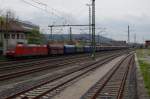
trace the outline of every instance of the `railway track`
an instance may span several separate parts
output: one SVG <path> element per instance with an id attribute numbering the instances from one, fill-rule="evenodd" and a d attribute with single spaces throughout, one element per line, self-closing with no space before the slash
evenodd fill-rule
<path id="1" fill-rule="evenodd" d="M 36 61 L 40 58 L 36 59 L 38 58 L 35 58 L 31 59 L 22 59 L 18 60 L 20 59 L 8 60 L 0 61 L 0 65 L 2 66 L 16 64 L 20 64 L 22 62 L 27 62 Z M 39 59 L 42 60 L 48 58 L 53 58 L 51 57 L 44 57 Z"/>
<path id="2" fill-rule="evenodd" d="M 128 75 L 131 70 L 130 70 L 132 67 L 134 63 L 134 59 L 133 54 L 130 54 L 123 59 L 117 64 L 116 64 L 114 68 L 113 68 L 101 79 L 91 88 L 86 92 L 88 93 L 85 93 L 81 99 L 122 99 L 123 97 L 125 87 Z"/>
<path id="3" fill-rule="evenodd" d="M 79 54 L 75 55 L 77 54 L 71 55 L 62 55 L 58 57 L 56 56 L 57 57 L 53 56 L 50 56 L 39 58 L 23 59 L 18 60 L 20 59 L 13 60 L 1 61 L 0 62 L 1 67 L 4 66 L 6 66 L 14 64 L 19 64 L 17 65 L 21 64 L 24 65 L 22 63 L 26 64 L 27 63 L 32 63 L 44 60 L 53 60 L 51 61 L 56 60 L 62 60 L 64 58 L 75 57 L 80 56 L 84 55 L 82 56 L 87 55 L 87 53 L 82 53 L 84 54 Z"/>
<path id="4" fill-rule="evenodd" d="M 5 70 L 6 73 L 0 73 L 1 74 L 0 77 L 0 81 L 6 80 L 22 76 L 31 74 L 36 72 L 43 71 L 49 69 L 56 68 L 58 67 L 67 65 L 72 64 L 78 62 L 84 61 L 86 58 L 88 61 L 89 57 L 85 57 L 85 56 L 83 57 L 79 57 L 71 59 L 61 61 L 57 62 L 59 61 L 56 61 L 52 63 L 53 62 L 46 62 L 48 63 L 43 62 L 45 63 L 41 62 L 43 63 L 39 62 L 41 63 L 32 64 L 32 69 L 31 67 L 29 68 L 24 69 L 26 68 L 22 68 L 16 71 L 17 70 L 7 73 L 7 70 L 6 72 Z M 16 66 L 15 68 L 17 68 Z"/>
<path id="5" fill-rule="evenodd" d="M 27 98 L 32 99 L 47 99 L 49 97 L 53 96 L 53 94 L 54 94 L 58 91 L 62 89 L 72 82 L 88 73 L 93 70 L 94 70 L 104 64 L 121 55 L 123 54 L 122 53 L 115 55 L 111 55 L 108 57 L 86 65 L 87 66 L 82 66 L 78 69 L 66 72 L 65 72 L 62 74 L 58 75 L 52 79 L 46 81 L 39 84 L 35 86 L 33 86 L 25 90 L 23 90 L 15 94 L 13 94 L 7 97 L 4 98 L 7 99 L 29 99 Z"/>
<path id="6" fill-rule="evenodd" d="M 37 72 L 49 69 L 58 68 L 56 67 L 65 66 L 71 64 L 78 63 L 76 62 L 81 62 L 87 60 L 85 61 L 92 59 L 86 55 L 81 55 L 81 56 L 69 58 L 68 57 L 63 59 L 62 61 L 62 58 L 60 62 L 60 60 L 52 61 L 45 60 L 41 62 L 38 62 L 34 64 L 30 64 L 29 66 L 29 64 L 26 66 L 31 68 L 25 68 L 24 65 L 19 65 L 19 66 L 17 65 L 13 67 L 9 68 L 10 67 L 5 68 L 7 69 L 7 68 L 12 71 L 9 71 L 5 70 L 5 72 L 2 68 L 2 70 L 0 68 L 0 71 L 3 71 L 0 73 L 0 81 L 2 81 L 15 78 L 17 77 L 21 77 L 22 76 L 31 74 Z M 103 56 L 101 55 L 105 55 L 104 56 L 109 54 L 107 52 L 107 54 L 105 53 L 106 54 L 98 54 L 97 57 L 100 55 Z M 13 71 L 12 68 L 17 69 Z M 22 67 L 20 68 L 17 67 Z"/>
<path id="7" fill-rule="evenodd" d="M 89 55 L 89 53 L 85 53 L 81 54 L 73 55 L 66 56 L 52 57 L 46 57 L 40 58 L 36 59 L 38 58 L 32 59 L 28 59 L 20 60 L 6 61 L 0 61 L 0 69 L 7 68 L 9 68 L 16 65 L 26 65 L 34 63 L 41 61 L 54 61 L 59 60 L 60 62 L 60 60 L 72 58 L 77 57 Z M 113 53 L 116 51 L 109 51 L 106 53 Z M 98 52 L 99 54 L 103 54 L 105 52 Z"/>
<path id="8" fill-rule="evenodd" d="M 32 63 L 33 65 L 36 64 L 40 64 L 48 62 L 51 63 L 49 62 L 61 61 L 70 59 L 84 57 L 90 55 L 88 54 L 78 54 L 80 55 L 76 55 L 70 56 L 71 55 L 67 56 L 63 56 L 55 58 L 45 58 L 41 60 L 42 59 L 35 59 L 27 60 L 19 61 L 7 62 L 4 64 L 0 64 L 0 71 L 9 70 L 10 70 L 22 67 L 28 67 L 30 64 L 32 67 Z M 96 55 L 101 55 L 106 54 L 106 53 L 99 53 Z M 110 52 L 110 53 L 114 53 L 115 52 Z M 108 51 L 107 55 L 109 53 L 109 52 Z"/>
<path id="9" fill-rule="evenodd" d="M 29 62 L 34 62 L 35 61 L 36 62 L 40 60 L 53 59 L 51 60 L 56 59 L 60 59 L 68 57 L 69 56 L 62 55 L 58 57 L 56 56 L 47 56 L 43 57 L 39 58 L 41 57 L 29 58 L 19 59 L 22 57 L 14 59 L 10 59 L 2 61 L 0 61 L 0 65 L 3 66 L 7 65 L 6 66 L 8 65 L 17 64 Z M 73 56 L 77 56 L 79 55 L 75 55 Z M 70 54 L 69 57 L 71 56 Z"/>
<path id="10" fill-rule="evenodd" d="M 121 99 L 138 99 L 137 90 L 137 83 L 136 70 L 136 64 L 135 59 L 133 65 L 131 68 L 130 68 L 126 82 L 125 88 L 124 89 L 123 98 Z"/>
<path id="11" fill-rule="evenodd" d="M 73 58 L 78 57 L 86 56 L 88 54 L 82 54 L 80 55 L 66 56 L 55 57 L 55 58 L 50 57 L 46 58 L 32 59 L 22 60 L 14 61 L 0 62 L 0 70 L 1 70 L 10 69 L 8 68 L 14 69 L 12 68 L 17 66 L 15 65 L 19 66 L 22 65 L 20 66 L 24 66 L 36 63 L 48 62 L 51 61 L 51 62 L 56 61 L 61 61 L 61 60 Z"/>

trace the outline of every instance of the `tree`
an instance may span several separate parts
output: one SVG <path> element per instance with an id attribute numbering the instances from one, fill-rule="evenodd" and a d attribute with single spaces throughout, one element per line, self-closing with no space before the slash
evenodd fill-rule
<path id="1" fill-rule="evenodd" d="M 5 19 L 2 15 L 2 10 L 0 10 L 0 31 L 4 25 L 5 26 L 6 21 L 5 20 Z M 0 32 L 0 47 L 4 46 L 3 45 L 2 38 L 2 32 Z"/>
<path id="2" fill-rule="evenodd" d="M 27 33 L 27 37 L 29 45 L 30 44 L 44 44 L 45 43 L 45 39 L 43 34 L 41 33 L 39 33 L 41 32 L 35 29 L 34 28 L 31 32 Z"/>
<path id="3" fill-rule="evenodd" d="M 6 18 L 7 16 L 9 21 L 9 19 L 12 20 L 16 20 L 16 15 L 14 11 L 10 9 L 9 9 L 7 10 L 6 11 Z"/>

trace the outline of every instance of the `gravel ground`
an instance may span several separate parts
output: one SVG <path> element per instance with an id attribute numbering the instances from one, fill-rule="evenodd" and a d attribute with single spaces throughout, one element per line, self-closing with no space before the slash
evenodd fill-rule
<path id="1" fill-rule="evenodd" d="M 0 85 L 0 99 L 5 99 L 4 97 L 8 96 L 19 91 L 17 90 L 21 90 L 20 91 L 24 89 L 27 89 L 34 85 L 38 85 L 39 83 L 47 81 L 47 79 L 52 79 L 56 77 L 58 75 L 63 72 L 67 72 L 71 70 L 72 69 L 77 69 L 78 66 L 83 66 L 81 65 L 85 66 L 83 65 L 88 64 L 95 61 L 87 61 L 89 62 L 85 61 L 87 62 L 77 63 L 72 66 L 69 65 L 65 68 L 61 68 L 61 69 L 59 68 L 47 71 L 48 72 L 42 72 L 46 74 L 44 75 L 39 76 L 35 74 L 29 77 L 27 76 L 25 76 L 19 79 L 24 81 L 14 82 L 17 80 L 13 80 L 8 82 L 6 81 L 8 83 L 0 83 L 1 87 Z M 107 57 L 105 56 L 98 58 L 98 60 L 104 58 L 102 57 Z M 35 76 L 39 77 L 33 77 Z M 25 79 L 29 78 L 28 79 L 28 80 Z M 70 99 L 72 99 L 71 97 Z"/>
<path id="2" fill-rule="evenodd" d="M 13 84 L 17 83 L 22 82 L 36 78 L 47 74 L 52 73 L 55 71 L 66 68 L 70 67 L 68 68 L 73 67 L 75 67 L 77 65 L 75 64 L 68 64 L 70 65 L 60 66 L 53 68 L 41 71 L 33 73 L 26 75 L 11 79 L 3 81 L 0 81 L 0 91 L 2 86 L 3 87 L 5 85 Z"/>
<path id="3" fill-rule="evenodd" d="M 100 79 L 113 67 L 116 63 L 124 57 L 125 56 L 121 56 L 104 65 L 94 71 L 89 75 L 78 81 L 65 89 L 57 95 L 52 98 L 54 99 L 80 99 L 82 95 Z"/>
<path id="4" fill-rule="evenodd" d="M 7 85 L 0 86 L 0 99 L 5 99 L 4 97 L 8 96 L 19 91 L 20 89 L 20 91 L 24 89 L 27 89 L 34 85 L 34 86 L 39 84 L 39 83 L 47 81 L 47 79 L 52 79 L 54 78 L 63 72 L 67 72 L 73 69 L 76 69 L 80 66 L 91 63 L 91 62 L 95 62 L 93 61 L 87 61 L 89 62 L 85 61 L 87 62 L 77 63 L 72 66 L 68 65 L 67 67 L 61 69 L 55 70 L 50 70 L 52 71 L 47 74 L 37 77 L 29 77 L 32 78 L 21 82 L 9 84 Z M 101 56 L 100 60 L 102 58 Z"/>
<path id="5" fill-rule="evenodd" d="M 5 89 L 10 87 L 10 88 L 20 83 L 30 82 L 29 81 L 35 81 L 40 79 L 45 78 L 52 75 L 51 75 L 56 73 L 56 70 L 57 72 L 60 72 L 60 73 L 66 70 L 68 70 L 68 69 L 76 68 L 77 66 L 74 66 L 74 67 L 66 67 L 66 68 L 63 68 L 61 67 L 62 68 L 52 69 L 52 70 L 49 70 L 49 73 L 45 74 L 45 75 L 42 75 L 37 77 L 34 77 L 35 74 L 32 76 L 33 78 L 32 79 L 29 79 L 24 81 L 25 78 L 23 76 L 22 81 L 18 82 L 15 83 L 16 80 L 15 79 L 13 79 L 14 80 L 14 83 L 11 83 L 12 82 L 12 80 L 6 83 L 6 82 L 0 84 L 1 86 L 0 86 L 0 90 Z M 19 80 L 21 80 L 21 78 Z M 7 83 L 9 83 L 8 85 Z M 47 71 L 48 72 L 48 71 Z M 4 84 L 4 85 L 3 85 Z M 6 85 L 5 85 L 6 84 Z"/>

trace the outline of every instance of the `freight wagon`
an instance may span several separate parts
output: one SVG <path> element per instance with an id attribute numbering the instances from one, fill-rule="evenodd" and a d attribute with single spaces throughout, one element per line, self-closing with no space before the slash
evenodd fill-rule
<path id="1" fill-rule="evenodd" d="M 89 53 L 92 52 L 92 47 L 90 46 L 84 46 L 84 51 L 85 53 Z"/>
<path id="2" fill-rule="evenodd" d="M 72 54 L 76 53 L 76 50 L 74 45 L 64 45 L 64 54 Z"/>
<path id="3" fill-rule="evenodd" d="M 71 54 L 82 53 L 91 53 L 92 51 L 92 47 L 90 46 L 83 46 L 67 45 L 56 44 L 42 45 L 30 45 L 32 44 L 28 45 L 18 44 L 15 48 L 7 51 L 6 54 L 7 57 L 16 57 L 31 56 L 44 56 L 59 55 Z M 125 46 L 96 46 L 96 50 L 97 52 L 102 51 L 106 51 L 117 50 L 126 49 L 129 47 Z"/>
<path id="4" fill-rule="evenodd" d="M 48 47 L 48 54 L 51 55 L 63 55 L 64 53 L 64 45 L 60 44 L 49 44 Z"/>
<path id="5" fill-rule="evenodd" d="M 84 51 L 84 47 L 82 46 L 75 46 L 76 50 L 76 53 L 83 53 Z"/>

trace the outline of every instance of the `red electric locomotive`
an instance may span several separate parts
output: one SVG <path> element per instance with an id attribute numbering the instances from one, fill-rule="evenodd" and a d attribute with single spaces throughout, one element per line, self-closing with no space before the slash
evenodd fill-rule
<path id="1" fill-rule="evenodd" d="M 48 55 L 48 50 L 47 45 L 33 45 L 29 44 L 31 45 L 18 44 L 14 49 L 9 50 L 6 52 L 6 56 L 11 57 L 16 57 L 31 56 L 44 56 Z"/>

